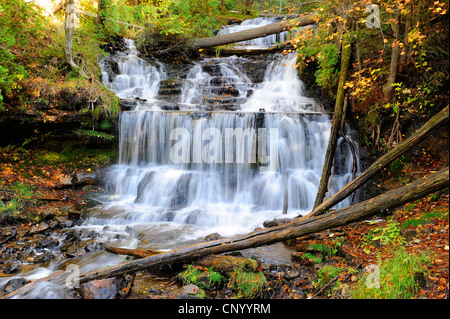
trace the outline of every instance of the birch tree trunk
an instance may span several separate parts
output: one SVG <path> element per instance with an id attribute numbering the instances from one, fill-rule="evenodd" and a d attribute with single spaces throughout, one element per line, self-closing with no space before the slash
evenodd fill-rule
<path id="1" fill-rule="evenodd" d="M 73 68 L 77 70 L 81 75 L 86 77 L 86 75 L 82 69 L 77 66 L 73 60 L 73 39 L 74 29 L 75 7 L 75 0 L 68 0 L 66 1 L 65 24 L 65 40 L 64 53 L 66 62 Z"/>

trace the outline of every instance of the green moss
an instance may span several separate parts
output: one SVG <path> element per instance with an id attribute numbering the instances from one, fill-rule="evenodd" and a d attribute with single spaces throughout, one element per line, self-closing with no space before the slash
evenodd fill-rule
<path id="1" fill-rule="evenodd" d="M 189 264 L 187 268 L 184 272 L 179 273 L 177 277 L 185 284 L 194 284 L 203 289 L 211 289 L 217 287 L 223 283 L 226 282 L 226 278 L 219 273 L 215 271 L 211 268 L 207 269 L 190 265 Z"/>
<path id="2" fill-rule="evenodd" d="M 263 289 L 267 281 L 263 273 L 261 272 L 256 273 L 247 271 L 238 268 L 231 274 L 229 282 L 229 287 L 233 290 L 237 292 L 236 298 L 240 299 L 243 298 L 247 299 L 254 298 L 262 296 Z"/>

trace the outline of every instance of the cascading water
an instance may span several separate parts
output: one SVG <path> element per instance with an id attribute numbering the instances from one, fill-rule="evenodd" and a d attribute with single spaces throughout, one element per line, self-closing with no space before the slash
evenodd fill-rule
<path id="1" fill-rule="evenodd" d="M 150 64 L 138 57 L 138 52 L 133 41 L 129 39 L 124 39 L 127 50 L 124 52 L 119 52 L 114 56 L 112 61 L 117 65 L 117 75 L 112 72 L 107 72 L 107 68 L 112 69 L 111 62 L 105 59 L 101 60 L 100 64 L 102 71 L 102 77 L 103 83 L 111 89 L 119 98 L 124 99 L 132 98 L 133 99 L 138 98 L 145 101 L 153 102 L 158 93 L 160 81 L 166 79 L 166 75 L 163 64 L 156 62 L 154 66 Z M 114 74 L 112 79 L 110 74 Z"/>
<path id="2" fill-rule="evenodd" d="M 289 54 L 274 61 L 268 66 L 263 83 L 259 84 L 255 89 L 254 93 L 243 106 L 243 110 L 256 112 L 263 107 L 265 111 L 298 112 L 324 112 L 323 108 L 314 100 L 305 96 L 304 91 L 303 83 L 298 77 L 297 70 L 294 66 L 297 58 L 296 54 Z"/>
<path id="3" fill-rule="evenodd" d="M 81 233 L 81 238 L 118 247 L 166 250 L 203 240 L 205 235 L 216 232 L 223 236 L 247 232 L 274 218 L 292 217 L 309 212 L 312 208 L 318 187 L 331 126 L 331 117 L 320 104 L 304 95 L 303 86 L 294 67 L 296 58 L 294 54 L 276 56 L 267 66 L 264 77 L 257 84 L 244 65 L 253 61 L 235 57 L 205 59 L 197 62 L 182 79 L 181 88 L 176 111 L 161 110 L 158 100 L 165 98 L 159 94 L 161 82 L 170 80 L 166 67 L 160 62 L 148 63 L 139 57 L 133 41 L 126 39 L 127 50 L 100 62 L 104 83 L 122 99 L 138 100 L 136 108 L 122 113 L 120 118 L 118 163 L 110 168 L 105 179 L 106 193 L 98 198 L 99 204 L 90 209 L 88 217 L 83 224 L 72 228 Z M 353 164 L 349 147 L 340 138 L 330 181 L 328 196 L 344 186 L 352 177 Z M 101 251 L 88 253 L 70 260 L 79 266 L 81 273 L 122 262 L 124 258 Z M 64 298 L 67 290 L 63 283 L 52 282 L 39 285 L 21 298 Z M 61 254 L 48 265 L 19 275 L 30 279 L 40 278 L 66 266 L 65 258 Z M 268 39 L 258 39 L 253 45 L 270 45 L 286 35 L 279 35 Z M 241 24 L 245 28 L 273 22 L 262 19 Z M 288 211 L 286 215 L 282 214 L 286 194 Z M 336 207 L 349 205 L 347 199 Z"/>

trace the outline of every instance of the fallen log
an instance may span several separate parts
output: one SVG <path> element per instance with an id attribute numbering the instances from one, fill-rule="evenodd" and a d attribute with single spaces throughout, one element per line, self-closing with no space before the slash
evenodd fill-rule
<path id="1" fill-rule="evenodd" d="M 191 46 L 193 49 L 197 49 L 214 47 L 253 39 L 267 36 L 285 31 L 293 27 L 303 26 L 316 24 L 316 20 L 309 18 L 297 18 L 299 19 L 288 20 L 252 29 L 229 34 L 221 35 L 212 37 L 204 38 L 198 38 L 194 40 Z"/>
<path id="2" fill-rule="evenodd" d="M 104 249 L 108 252 L 120 255 L 126 255 L 139 258 L 143 258 L 156 255 L 162 253 L 162 252 L 149 249 L 131 249 L 112 247 L 108 246 Z"/>
<path id="3" fill-rule="evenodd" d="M 80 283 L 98 279 L 117 276 L 126 273 L 130 273 L 156 267 L 182 262 L 190 262 L 206 255 L 217 254 L 250 248 L 265 245 L 298 237 L 343 225 L 359 220 L 418 199 L 447 187 L 449 182 L 449 170 L 447 166 L 440 171 L 369 200 L 320 216 L 310 218 L 306 220 L 295 220 L 288 224 L 266 229 L 260 229 L 246 234 L 188 246 L 180 248 L 167 252 L 102 269 L 89 272 L 79 277 Z"/>
<path id="4" fill-rule="evenodd" d="M 316 207 L 308 214 L 300 218 L 304 220 L 323 213 L 343 200 L 358 189 L 390 163 L 411 149 L 426 138 L 429 135 L 437 130 L 449 120 L 449 106 L 447 106 L 415 132 L 411 136 L 374 162 L 374 163 L 355 179 L 331 197 Z"/>

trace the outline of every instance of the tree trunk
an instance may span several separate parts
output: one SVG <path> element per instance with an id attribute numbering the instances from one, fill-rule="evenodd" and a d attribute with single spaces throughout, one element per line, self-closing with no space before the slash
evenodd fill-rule
<path id="1" fill-rule="evenodd" d="M 77 66 L 73 60 L 73 39 L 74 27 L 75 5 L 74 0 L 67 0 L 66 3 L 65 26 L 65 44 L 64 49 L 65 59 L 68 64 L 73 68 L 77 70 L 81 75 L 86 77 L 86 75 L 82 69 Z"/>
<path id="2" fill-rule="evenodd" d="M 105 250 L 111 253 L 122 255 L 126 255 L 139 258 L 143 258 L 155 255 L 160 253 L 162 252 L 148 249 L 129 249 L 123 248 L 111 247 L 107 246 Z"/>
<path id="3" fill-rule="evenodd" d="M 302 220 L 321 214 L 343 200 L 363 185 L 376 174 L 393 161 L 411 149 L 423 140 L 429 135 L 434 132 L 443 125 L 449 121 L 449 106 L 447 106 L 431 119 L 407 139 L 388 152 L 376 161 L 359 176 L 330 198 L 318 206 L 314 208 L 312 212 L 303 217 Z"/>
<path id="4" fill-rule="evenodd" d="M 400 15 L 398 12 L 396 15 L 396 22 L 394 26 L 394 35 L 395 39 L 393 43 L 391 58 L 390 69 L 386 85 L 384 89 L 384 95 L 383 99 L 385 103 L 391 102 L 390 101 L 394 92 L 394 87 L 392 87 L 396 80 L 396 76 L 397 72 L 399 59 L 400 55 L 400 47 L 399 43 L 400 33 Z"/>
<path id="5" fill-rule="evenodd" d="M 190 262 L 203 256 L 228 252 L 265 245 L 294 238 L 343 225 L 384 211 L 418 199 L 447 187 L 449 180 L 449 172 L 448 167 L 438 172 L 407 185 L 378 196 L 374 198 L 358 204 L 344 208 L 329 214 L 312 218 L 305 221 L 296 220 L 288 224 L 267 229 L 257 230 L 247 234 L 189 246 L 172 250 L 172 251 L 118 265 L 103 269 L 92 271 L 79 277 L 79 284 L 93 280 L 120 275 L 124 273 L 132 273 L 153 267 L 167 265 L 179 262 Z"/>
<path id="6" fill-rule="evenodd" d="M 406 69 L 407 62 L 408 60 L 410 43 L 409 45 L 409 34 L 411 27 L 411 17 L 406 16 L 405 19 L 406 19 L 405 26 L 403 42 L 403 46 L 402 53 L 399 58 L 398 69 L 398 73 L 403 73 Z"/>
<path id="7" fill-rule="evenodd" d="M 97 14 L 97 18 L 96 22 L 97 26 L 102 26 L 103 24 L 102 9 L 104 4 L 103 0 L 98 0 L 98 7 Z"/>
<path id="8" fill-rule="evenodd" d="M 344 86 L 346 82 L 349 64 L 350 64 L 352 42 L 351 38 L 344 36 L 342 44 L 341 62 L 340 73 L 337 92 L 334 113 L 330 135 L 320 182 L 314 205 L 316 207 L 321 204 L 327 191 L 329 178 L 331 173 L 337 141 L 342 120 L 344 105 L 344 97 L 345 91 Z"/>
<path id="9" fill-rule="evenodd" d="M 237 42 L 249 40 L 266 36 L 273 34 L 279 33 L 293 27 L 311 25 L 316 23 L 316 21 L 312 19 L 308 18 L 298 18 L 300 19 L 289 20 L 276 23 L 252 29 L 234 33 L 212 37 L 206 38 L 201 38 L 195 39 L 192 45 L 192 48 L 196 49 L 213 47 L 218 46 L 225 45 Z"/>

